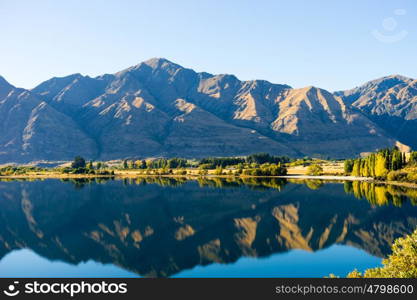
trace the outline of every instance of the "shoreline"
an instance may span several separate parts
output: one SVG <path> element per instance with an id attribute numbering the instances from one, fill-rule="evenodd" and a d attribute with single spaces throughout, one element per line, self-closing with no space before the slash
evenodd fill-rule
<path id="1" fill-rule="evenodd" d="M 126 173 L 111 175 L 78 174 L 32 174 L 14 175 L 0 176 L 0 181 L 3 179 L 7 179 L 11 180 L 18 179 L 80 179 L 107 178 L 113 178 L 117 179 L 147 177 L 183 178 L 189 179 L 204 178 L 273 178 L 284 179 L 307 180 L 339 181 L 355 181 L 372 182 L 377 184 L 392 185 L 410 188 L 417 189 L 417 184 L 408 182 L 390 181 L 383 181 L 368 177 L 347 176 L 337 175 L 323 175 L 317 176 L 300 174 L 277 176 L 256 176 L 246 175 L 242 176 L 226 175 L 215 175 L 211 174 L 205 175 L 190 174 L 184 175 L 169 174 L 167 175 L 145 174 Z"/>
<path id="2" fill-rule="evenodd" d="M 293 179 L 301 179 L 322 180 L 326 180 L 345 181 L 375 181 L 373 178 L 369 177 L 346 176 L 338 175 L 315 175 L 317 176 L 311 175 L 287 175 L 283 176 L 273 176 L 278 178 Z"/>

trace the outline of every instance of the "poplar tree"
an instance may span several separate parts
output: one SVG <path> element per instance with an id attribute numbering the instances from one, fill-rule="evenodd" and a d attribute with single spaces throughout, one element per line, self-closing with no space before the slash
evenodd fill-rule
<path id="1" fill-rule="evenodd" d="M 360 167 L 361 164 L 360 159 L 356 159 L 354 162 L 352 172 L 352 176 L 361 176 L 361 172 Z"/>
<path id="2" fill-rule="evenodd" d="M 378 177 L 384 177 L 387 175 L 388 171 L 387 166 L 386 168 L 387 163 L 387 159 L 386 157 L 383 153 L 379 153 L 376 157 L 375 168 L 375 176 Z"/>

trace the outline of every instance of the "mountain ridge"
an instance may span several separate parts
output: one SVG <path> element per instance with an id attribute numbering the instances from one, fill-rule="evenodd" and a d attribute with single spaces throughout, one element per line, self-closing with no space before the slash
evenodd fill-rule
<path id="1" fill-rule="evenodd" d="M 27 137 L 23 143 L 14 142 L 10 134 L 0 134 L 0 162 L 17 161 L 50 160 L 51 155 L 41 154 L 51 152 L 50 145 L 62 145 L 65 150 L 55 151 L 53 157 L 60 157 L 65 160 L 76 154 L 82 155 L 90 159 L 111 159 L 165 156 L 182 156 L 186 157 L 246 155 L 256 152 L 269 152 L 277 155 L 330 157 L 339 158 L 353 156 L 398 144 L 413 145 L 414 141 L 409 135 L 398 134 L 375 116 L 374 112 L 385 108 L 383 115 L 399 117 L 391 112 L 393 108 L 381 106 L 380 99 L 399 96 L 404 101 L 417 99 L 414 80 L 403 76 L 387 76 L 351 90 L 333 93 L 317 87 L 294 88 L 284 84 L 275 84 L 265 80 L 242 81 L 230 74 L 215 75 L 186 68 L 162 58 L 154 58 L 115 73 L 94 77 L 84 76 L 78 73 L 49 79 L 31 90 L 17 89 L 0 76 L 0 128 L 8 132 L 7 117 L 13 118 L 20 125 L 13 133 L 15 137 Z M 414 125 L 414 119 L 405 119 L 414 116 L 417 105 L 402 106 L 402 121 Z M 35 128 L 29 124 L 33 123 L 35 105 L 44 102 L 47 111 L 36 118 L 43 126 Z M 28 104 L 19 107 L 25 111 L 18 115 L 14 115 L 13 105 L 19 102 L 15 95 L 27 93 Z M 25 133 L 24 128 L 43 133 L 38 135 Z M 32 145 L 39 145 L 36 151 L 28 151 Z"/>

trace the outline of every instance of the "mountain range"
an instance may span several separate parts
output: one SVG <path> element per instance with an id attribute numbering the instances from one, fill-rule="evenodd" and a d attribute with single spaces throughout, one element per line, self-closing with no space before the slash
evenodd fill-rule
<path id="1" fill-rule="evenodd" d="M 262 80 L 241 81 L 233 75 L 214 75 L 203 72 L 198 73 L 162 58 L 154 58 L 114 74 L 107 74 L 93 78 L 79 74 L 47 80 L 31 90 L 14 87 L 0 76 L 0 163 L 17 162 L 68 160 L 78 155 L 97 160 L 152 157 L 189 157 L 246 155 L 256 152 L 267 152 L 277 155 L 345 158 L 396 145 L 405 151 L 417 147 L 417 80 L 397 75 L 384 77 L 347 91 L 330 92 L 313 86 L 296 89 L 284 84 L 275 84 Z"/>

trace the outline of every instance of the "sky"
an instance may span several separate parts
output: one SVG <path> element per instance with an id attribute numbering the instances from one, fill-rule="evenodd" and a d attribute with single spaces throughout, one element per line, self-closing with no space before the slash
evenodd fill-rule
<path id="1" fill-rule="evenodd" d="M 76 73 L 92 76 L 116 72 L 154 57 L 163 57 L 188 68 L 201 72 L 235 74 L 240 80 L 263 79 L 276 83 L 288 84 L 295 88 L 313 85 L 333 91 L 352 88 L 370 80 L 395 73 L 417 79 L 417 1 L 361 0 L 344 1 L 310 0 L 241 0 L 237 1 L 229 0 L 152 0 L 69 0 L 65 1 L 47 0 L 0 0 L 0 74 L 13 85 L 30 89 L 52 77 L 58 77 Z"/>

